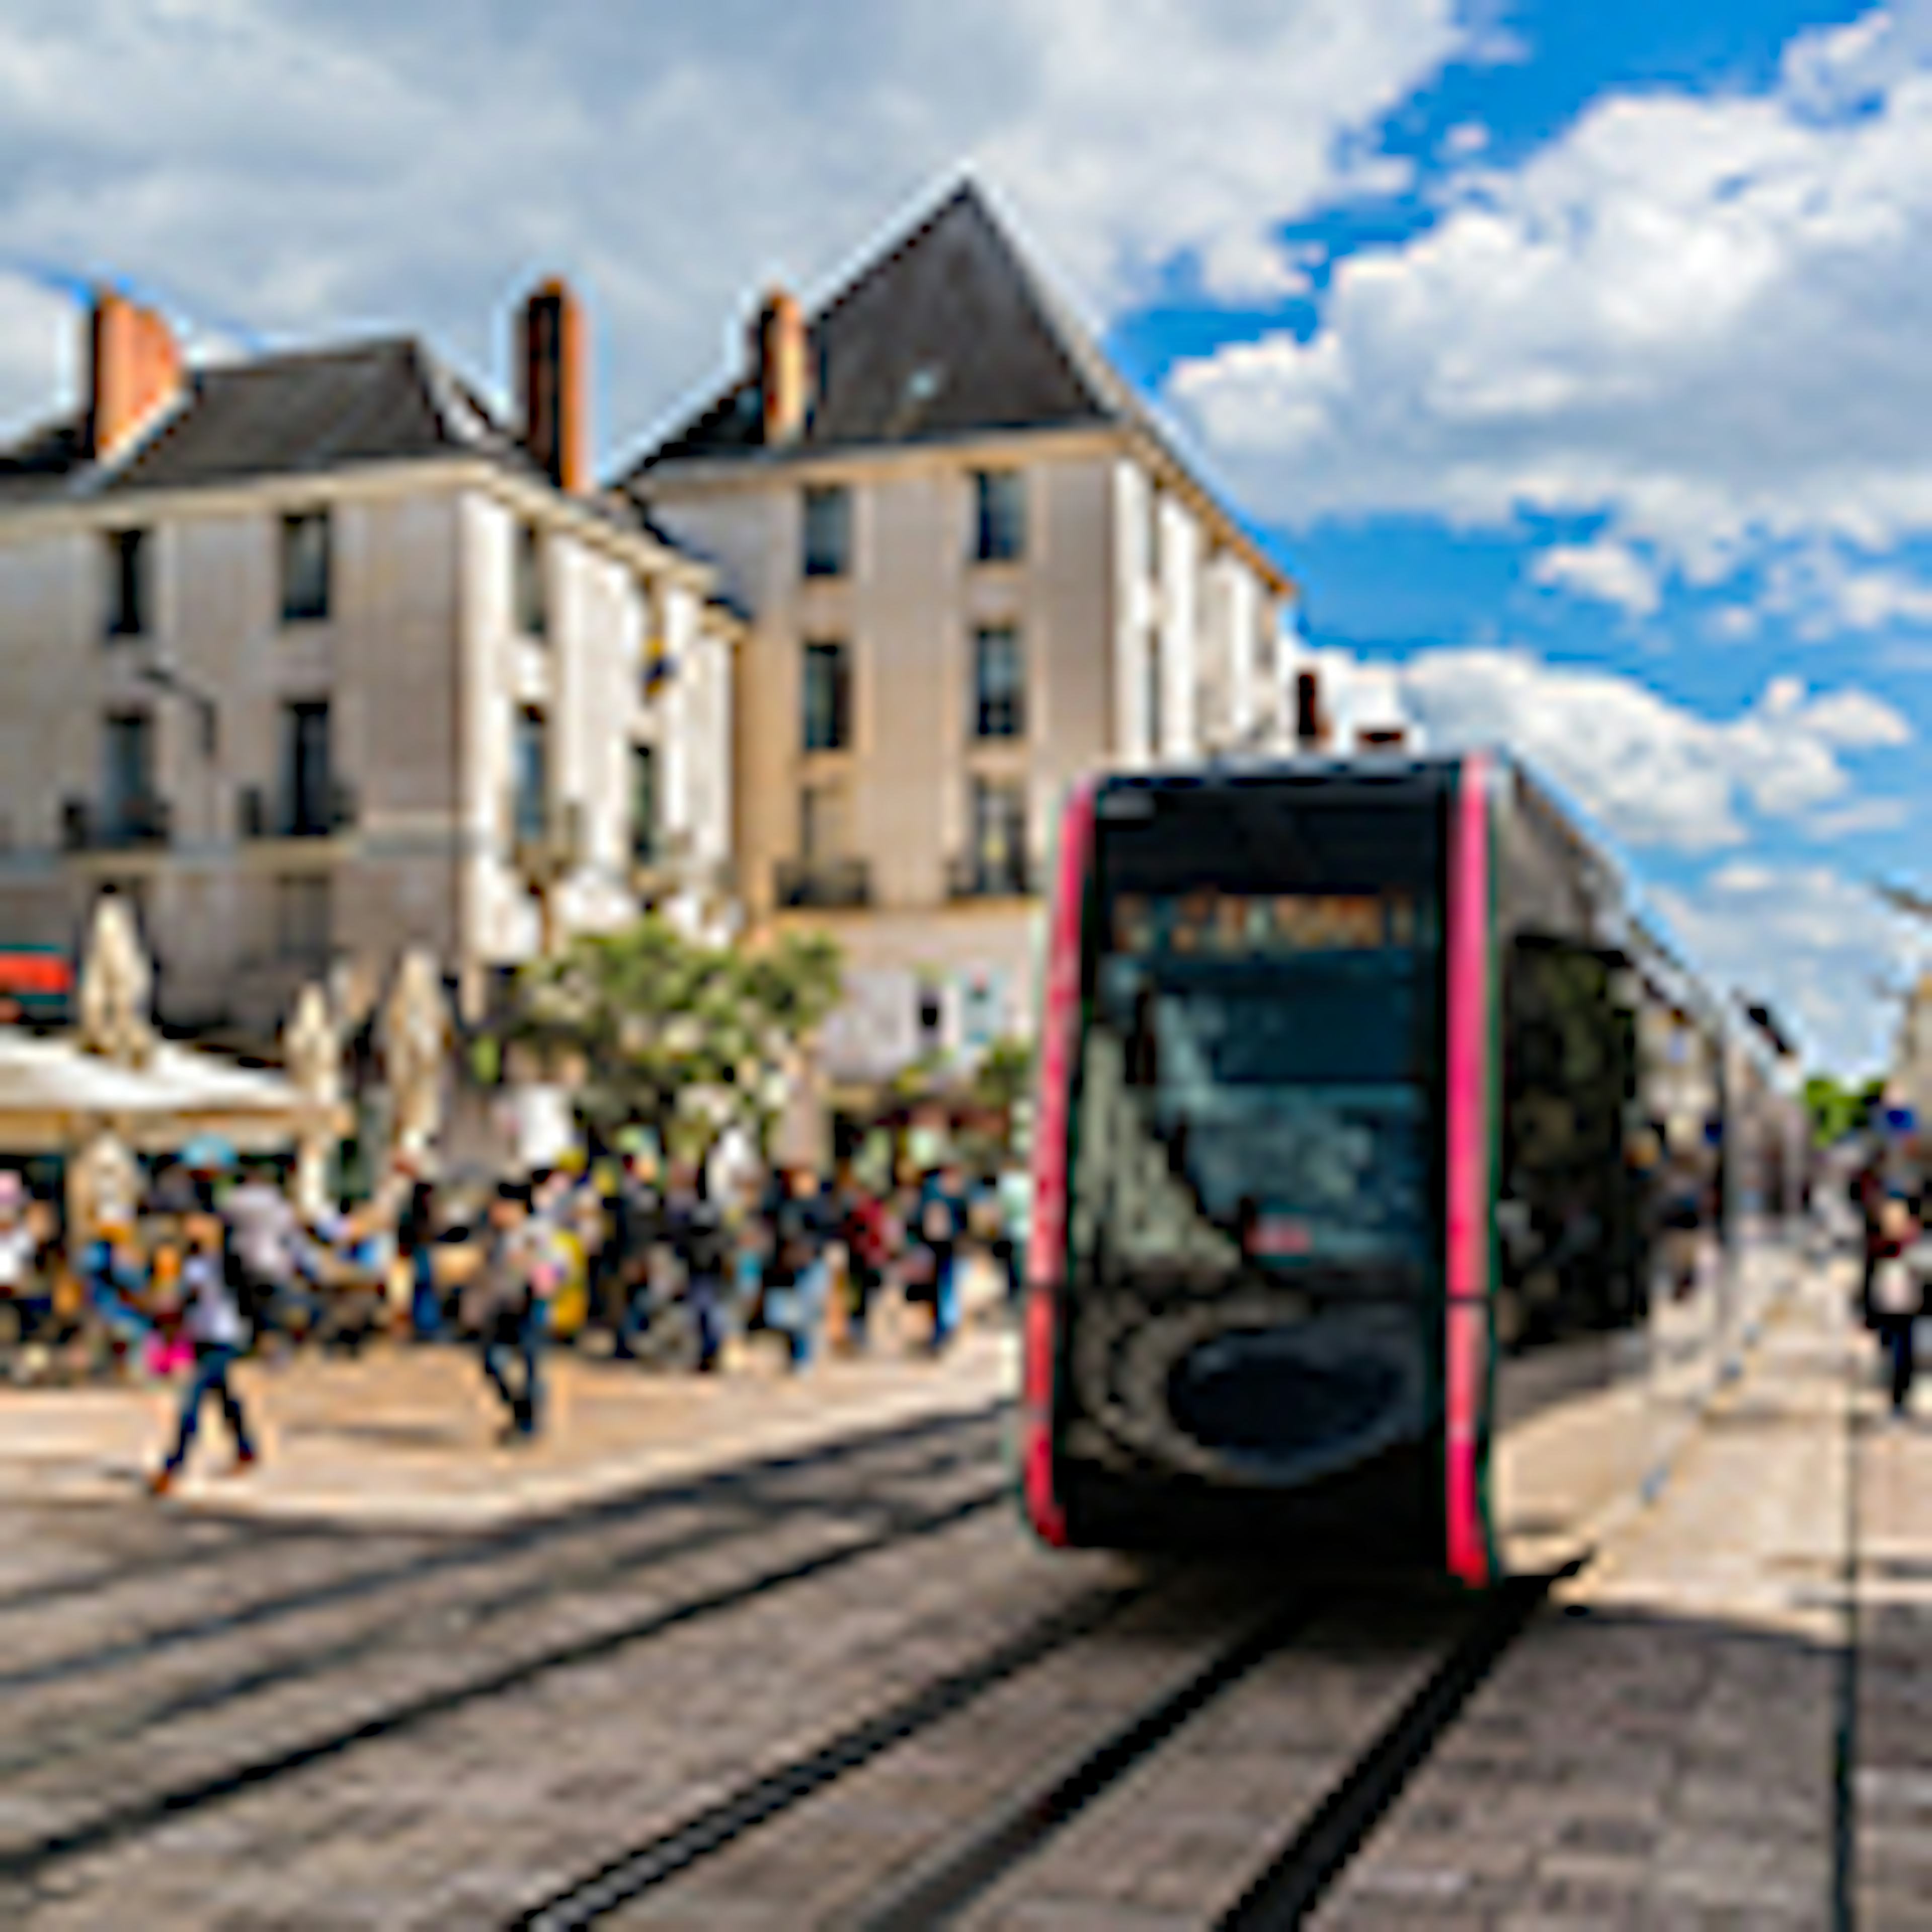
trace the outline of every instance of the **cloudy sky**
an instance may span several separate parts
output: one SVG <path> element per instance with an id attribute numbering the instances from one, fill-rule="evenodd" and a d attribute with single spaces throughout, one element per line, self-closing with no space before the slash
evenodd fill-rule
<path id="1" fill-rule="evenodd" d="M 718 375 L 765 281 L 818 290 L 968 165 L 1305 590 L 1310 638 L 1447 740 L 1504 736 L 1546 765 L 1622 845 L 1661 911 L 1714 976 L 1772 994 L 1796 1017 L 1816 1057 L 1852 1067 L 1882 1052 L 1891 1024 L 1873 988 L 1912 968 L 1919 946 L 1872 901 L 1873 875 L 1932 882 L 1915 832 L 1932 796 L 1932 3 L 1868 9 L 1791 0 L 723 0 L 434 6 L 400 0 L 10 0 L 0 12 L 0 434 L 73 395 L 77 289 L 105 277 L 161 302 L 206 355 L 389 328 L 419 331 L 487 385 L 502 378 L 508 303 L 538 274 L 568 273 L 592 304 L 600 446 L 614 461 Z"/>

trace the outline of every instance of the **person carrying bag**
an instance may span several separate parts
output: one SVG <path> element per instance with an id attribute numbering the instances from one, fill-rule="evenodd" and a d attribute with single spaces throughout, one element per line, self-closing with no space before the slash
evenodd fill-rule
<path id="1" fill-rule="evenodd" d="M 1925 1306 L 1925 1282 L 1932 1272 L 1932 1242 L 1924 1238 L 1918 1220 L 1907 1203 L 1895 1198 L 1886 1200 L 1880 1207 L 1873 1260 L 1871 1301 L 1875 1326 L 1890 1358 L 1892 1414 L 1897 1418 L 1906 1413 L 1916 1371 L 1915 1329 Z"/>

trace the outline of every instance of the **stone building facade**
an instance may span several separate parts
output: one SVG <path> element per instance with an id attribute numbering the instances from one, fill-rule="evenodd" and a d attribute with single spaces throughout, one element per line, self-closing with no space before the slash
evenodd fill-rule
<path id="1" fill-rule="evenodd" d="M 624 479 L 655 523 L 718 567 L 729 594 L 752 614 L 738 681 L 739 872 L 746 912 L 758 926 L 809 919 L 832 928 L 848 952 L 850 994 L 825 1042 L 834 1077 L 868 1082 L 923 1056 L 968 1057 L 998 1035 L 1031 1031 L 1040 889 L 1058 803 L 1076 778 L 1097 767 L 1291 747 L 1295 725 L 1290 584 L 1182 463 L 1119 375 L 1036 275 L 978 190 L 967 184 L 862 269 L 808 320 L 788 295 L 768 301 L 753 332 L 746 373 Z"/>
<path id="2" fill-rule="evenodd" d="M 506 428 L 470 388 L 414 340 L 374 340 L 187 372 L 158 317 L 104 293 L 88 318 L 85 406 L 0 454 L 0 935 L 9 943 L 71 944 L 104 888 L 134 900 L 170 1024 L 265 1037 L 285 1018 L 299 982 L 334 967 L 375 983 L 410 944 L 427 943 L 471 1000 L 549 935 L 616 926 L 656 902 L 694 928 L 728 930 L 732 803 L 731 685 L 742 624 L 712 598 L 716 575 L 650 527 L 629 500 L 597 493 L 586 470 L 582 332 L 569 292 L 553 284 L 532 295 L 522 316 L 521 422 Z"/>

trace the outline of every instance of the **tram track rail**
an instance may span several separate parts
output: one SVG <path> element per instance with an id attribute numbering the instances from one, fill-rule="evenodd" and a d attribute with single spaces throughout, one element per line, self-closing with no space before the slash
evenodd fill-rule
<path id="1" fill-rule="evenodd" d="M 964 1708 L 980 1696 L 1071 1643 L 1092 1635 L 1148 1593 L 1148 1585 L 1136 1585 L 1091 1590 L 959 1670 L 950 1672 L 776 1770 L 751 1780 L 691 1818 L 655 1835 L 513 1921 L 520 1932 L 575 1932 L 668 1882 L 826 1788 Z"/>
<path id="2" fill-rule="evenodd" d="M 1544 1601 L 1555 1577 L 1515 1579 L 1500 1588 L 1430 1677 L 1370 1743 L 1311 1815 L 1292 1834 L 1238 1899 L 1216 1922 L 1216 1932 L 1287 1932 L 1302 1924 L 1354 1857 L 1466 1705 Z"/>
<path id="3" fill-rule="evenodd" d="M 1304 1594 L 1276 1606 L 1173 1688 L 1017 1794 L 961 1842 L 946 1846 L 861 1904 L 851 1920 L 856 1932 L 919 1932 L 950 1920 L 1035 1852 L 1288 1641 L 1320 1607 L 1320 1598 Z"/>
<path id="4" fill-rule="evenodd" d="M 1010 1486 L 1004 1478 L 934 1507 L 887 1509 L 883 1526 L 728 1582 L 564 1641 L 546 1643 L 488 1670 L 395 1701 L 355 1723 L 346 1724 L 211 1772 L 99 1808 L 37 1837 L 0 1845 L 0 1880 L 32 1882 L 64 1861 L 127 1842 L 148 1830 L 298 1772 L 537 1682 L 549 1673 L 607 1658 L 657 1636 L 743 1606 L 784 1588 L 826 1574 L 914 1538 L 937 1534 L 1007 1502 Z M 742 1523 L 720 1538 L 745 1533 Z"/>
<path id="5" fill-rule="evenodd" d="M 785 1522 L 872 1524 L 889 1532 L 918 1520 L 918 1512 L 896 1498 L 812 1498 L 762 1504 L 730 1497 L 711 1506 L 718 1514 L 641 1547 L 602 1548 L 572 1563 L 544 1564 L 510 1583 L 442 1600 L 405 1605 L 392 1621 L 380 1615 L 320 1644 L 300 1637 L 297 1651 L 154 1698 L 112 1696 L 106 1721 L 64 1711 L 16 1721 L 16 1742 L 0 1743 L 0 1779 L 130 1741 L 169 1724 L 220 1709 L 266 1691 L 326 1677 L 334 1670 L 367 1663 L 375 1651 L 401 1651 L 441 1635 L 472 1639 L 493 1625 L 560 1592 L 629 1585 L 674 1564 L 727 1546 Z M 300 1609 L 330 1607 L 373 1594 L 368 1589 L 317 1589 L 304 1594 Z M 210 1641 L 269 1619 L 251 1615 L 226 1621 L 211 1619 L 192 1635 Z M 110 1657 L 110 1663 L 137 1664 L 176 1646 L 173 1638 L 166 1645 L 131 1642 Z M 64 1669 L 39 1676 L 23 1672 L 18 1682 L 40 1686 L 81 1673 Z M 929 1482 L 936 1469 L 894 1472 L 893 1483 Z M 391 1586 L 419 1581 L 419 1572 L 387 1580 Z M 92 1686 L 105 1702 L 112 1685 Z M 951 1457 L 938 1470 L 950 1473 Z M 277 1614 L 295 1614 L 281 1604 Z"/>
<path id="6" fill-rule="evenodd" d="M 38 1610 L 63 1600 L 87 1598 L 127 1583 L 143 1582 L 158 1576 L 183 1574 L 258 1548 L 265 1540 L 280 1543 L 313 1540 L 320 1547 L 343 1539 L 343 1533 L 326 1526 L 266 1522 L 256 1526 L 228 1517 L 206 1519 L 201 1527 L 219 1532 L 192 1550 L 164 1549 L 103 1564 L 93 1570 L 64 1570 L 0 1592 L 0 1618 L 18 1611 Z M 48 1513 L 51 1506 L 43 1503 L 32 1505 L 34 1514 Z"/>
<path id="7" fill-rule="evenodd" d="M 1298 1636 L 1339 1601 L 1335 1591 L 1305 1589 L 1275 1595 L 1176 1680 L 1023 1778 L 999 1801 L 819 1922 L 865 1932 L 914 1932 L 971 1919 L 974 1908 L 999 1886 L 1024 1881 L 1030 1863 L 1063 1832 L 1159 1755 L 1271 1660 L 1292 1660 Z M 670 1822 L 632 1848 L 504 1922 L 520 1932 L 578 1932 L 694 1872 L 786 1815 L 961 1714 L 976 1700 L 1078 1642 L 1104 1642 L 1124 1605 L 1094 1622 L 1075 1613 L 1046 1619 L 1053 1640 L 1021 1639 L 909 1694 L 780 1766 L 760 1773 L 693 1816 Z M 1263 1932 L 1303 1924 L 1540 1605 L 1553 1578 L 1508 1585 L 1461 1624 L 1396 1710 L 1354 1748 L 1321 1796 L 1262 1862 L 1239 1898 L 1213 1922 L 1233 1932 Z"/>
<path id="8" fill-rule="evenodd" d="M 772 1520 L 793 1512 L 836 1509 L 837 1504 L 808 1497 L 790 1502 L 760 1493 L 800 1477 L 831 1473 L 866 1456 L 891 1453 L 926 1440 L 997 1427 L 1008 1405 L 1002 1404 L 840 1440 L 814 1450 L 738 1466 L 676 1485 L 640 1488 L 531 1520 L 435 1541 L 362 1568 L 236 1605 L 198 1611 L 128 1635 L 25 1664 L 0 1667 L 0 1694 L 32 1688 L 153 1657 L 165 1649 L 216 1638 L 304 1611 L 352 1600 L 430 1576 L 476 1569 L 682 1507 L 724 1504 Z M 258 1547 L 244 1532 L 215 1550 L 190 1552 L 175 1561 L 127 1564 L 94 1585 L 74 1585 L 43 1598 L 0 1598 L 0 1619 L 20 1603 L 37 1609 L 64 1594 L 88 1594 L 127 1582 L 182 1571 Z M 353 1532 L 263 1525 L 264 1536 L 285 1541 L 314 1535 L 323 1549 L 353 1541 Z M 985 1460 L 965 1449 L 910 1472 L 920 1478 Z"/>

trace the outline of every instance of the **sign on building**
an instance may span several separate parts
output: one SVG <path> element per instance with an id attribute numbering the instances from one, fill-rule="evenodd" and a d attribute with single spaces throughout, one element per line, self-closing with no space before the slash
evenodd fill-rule
<path id="1" fill-rule="evenodd" d="M 63 950 L 52 946 L 16 945 L 0 947 L 0 1024 L 58 1024 L 67 1018 L 74 986 L 72 960 Z"/>

